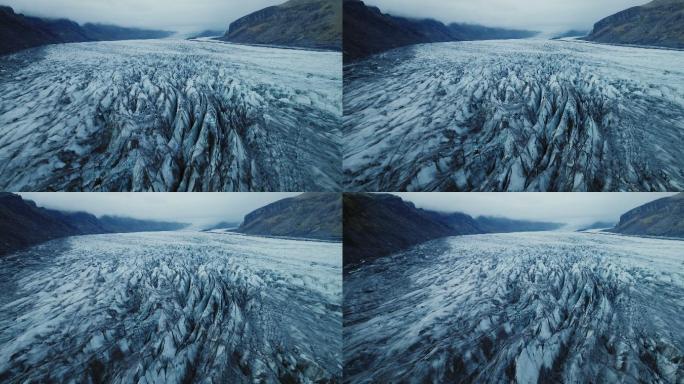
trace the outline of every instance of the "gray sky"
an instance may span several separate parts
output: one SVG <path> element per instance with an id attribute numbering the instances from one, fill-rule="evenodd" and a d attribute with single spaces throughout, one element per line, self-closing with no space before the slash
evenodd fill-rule
<path id="1" fill-rule="evenodd" d="M 495 26 L 521 28 L 550 32 L 555 32 L 578 28 L 585 29 L 590 29 L 596 21 L 617 12 L 632 6 L 646 4 L 651 0 L 482 0 L 478 1 L 468 0 L 365 0 L 366 4 L 378 6 L 383 12 L 397 15 L 424 18 L 433 18 L 447 23 L 454 22 L 464 22 Z"/>
<path id="2" fill-rule="evenodd" d="M 618 221 L 621 214 L 645 203 L 664 197 L 670 196 L 677 193 L 395 193 L 405 200 L 413 202 L 416 206 L 427 209 L 449 212 L 462 212 L 475 216 L 495 216 L 519 219 L 547 221 L 565 223 L 574 226 L 589 224 L 599 221 Z"/>
<path id="3" fill-rule="evenodd" d="M 68 18 L 81 23 L 90 22 L 110 23 L 124 26 L 158 28 L 183 32 L 191 32 L 209 29 L 225 30 L 231 21 L 267 6 L 283 3 L 286 0 L 126 0 L 3 0 L 1 4 L 11 6 L 16 12 L 43 17 L 60 18 Z"/>
<path id="4" fill-rule="evenodd" d="M 270 203 L 285 198 L 298 195 L 300 193 L 33 193 L 23 192 L 19 193 L 23 198 L 33 200 L 38 206 L 67 211 L 85 211 L 99 216 L 106 215 L 116 215 L 144 219 L 165 220 L 181 222 L 198 225 L 214 224 L 221 221 L 236 222 L 241 222 L 245 214 Z"/>

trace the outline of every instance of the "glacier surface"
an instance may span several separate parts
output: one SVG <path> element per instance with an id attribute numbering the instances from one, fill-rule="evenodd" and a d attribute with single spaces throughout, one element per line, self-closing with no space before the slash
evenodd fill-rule
<path id="1" fill-rule="evenodd" d="M 355 191 L 667 191 L 684 189 L 684 60 L 684 51 L 623 47 L 568 41 L 513 40 L 501 41 L 438 43 L 402 48 L 345 67 L 344 82 L 343 165 L 346 190 Z"/>
<path id="2" fill-rule="evenodd" d="M 0 259 L 0 381 L 4 383 L 45 382 L 76 383 L 251 383 L 262 382 L 311 383 L 340 382 L 342 377 L 342 310 L 341 243 L 261 238 L 241 235 L 191 232 L 162 233 L 95 235 L 56 240 Z"/>
<path id="3" fill-rule="evenodd" d="M 341 186 L 342 62 L 340 53 L 257 47 L 209 41 L 146 40 L 52 45 L 0 58 L 0 190 L 27 191 L 335 191 Z"/>
<path id="4" fill-rule="evenodd" d="M 387 382 L 418 383 L 512 382 L 523 383 L 681 383 L 684 377 L 684 241 L 641 238 L 602 234 L 549 232 L 462 236 L 436 240 L 364 266 L 344 278 L 344 343 L 345 383 Z"/>

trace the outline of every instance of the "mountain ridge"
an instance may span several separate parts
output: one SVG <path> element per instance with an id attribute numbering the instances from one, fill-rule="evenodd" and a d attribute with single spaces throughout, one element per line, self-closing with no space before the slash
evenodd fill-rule
<path id="1" fill-rule="evenodd" d="M 283 46 L 318 49 L 341 50 L 342 44 L 342 16 L 341 5 L 338 0 L 290 0 L 283 4 L 267 7 L 244 16 L 232 22 L 221 40 L 239 43 Z"/>
<path id="2" fill-rule="evenodd" d="M 592 41 L 605 43 L 653 46 L 684 49 L 684 0 L 655 0 L 640 6 L 631 7 L 604 18 L 595 23 L 593 30 L 585 39 Z"/>
<path id="3" fill-rule="evenodd" d="M 111 233 L 142 232 L 175 230 L 185 228 L 186 224 L 127 218 L 112 216 L 104 216 L 98 219 L 95 215 L 85 212 L 68 212 L 40 207 L 33 201 L 24 199 L 19 195 L 11 193 L 0 193 L 0 256 L 54 239 L 72 236 Z"/>
<path id="4" fill-rule="evenodd" d="M 627 212 L 622 215 L 619 222 L 613 229 L 608 231 L 611 232 L 630 235 L 673 237 L 684 238 L 684 193 L 680 193 L 676 195 L 659 199 L 642 205 Z"/>
<path id="5" fill-rule="evenodd" d="M 344 245 L 343 249 L 345 270 L 358 264 L 395 253 L 421 243 L 441 237 L 493 233 L 544 231 L 558 229 L 562 224 L 511 219 L 499 217 L 481 216 L 476 218 L 461 212 L 439 212 L 418 208 L 412 203 L 392 194 L 345 193 L 343 199 L 344 219 Z"/>
<path id="6" fill-rule="evenodd" d="M 170 36 L 172 32 L 167 31 L 120 27 L 115 25 L 91 23 L 79 24 L 66 18 L 50 19 L 36 17 L 15 13 L 11 7 L 0 5 L 0 55 L 8 54 L 35 47 L 52 44 L 95 41 L 139 39 L 161 38 Z"/>
<path id="7" fill-rule="evenodd" d="M 276 236 L 338 241 L 342 239 L 342 200 L 339 193 L 319 193 L 311 192 L 280 200 L 255 210 L 246 215 L 243 222 L 235 232 L 253 235 Z"/>
<path id="8" fill-rule="evenodd" d="M 344 0 L 343 4 L 344 42 L 343 53 L 345 62 L 351 62 L 378 53 L 403 46 L 425 43 L 475 40 L 523 38 L 534 36 L 539 32 L 491 27 L 462 23 L 452 23 L 446 24 L 433 19 L 414 19 L 395 16 L 384 13 L 377 7 L 366 5 L 362 0 Z"/>

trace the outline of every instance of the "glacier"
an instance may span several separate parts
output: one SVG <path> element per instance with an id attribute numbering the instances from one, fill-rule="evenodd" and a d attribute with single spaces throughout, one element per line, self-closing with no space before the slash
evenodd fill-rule
<path id="1" fill-rule="evenodd" d="M 345 190 L 358 191 L 675 191 L 684 189 L 684 72 L 684 51 L 614 46 L 575 41 L 529 40 L 434 43 L 396 49 L 344 67 L 343 163 Z"/>
<path id="2" fill-rule="evenodd" d="M 435 240 L 365 265 L 344 276 L 344 341 L 345 383 L 389 382 L 416 383 L 476 382 L 557 383 L 681 383 L 684 378 L 684 269 L 684 241 L 592 233 L 549 232 L 475 235 Z"/>
<path id="3" fill-rule="evenodd" d="M 79 236 L 49 242 L 0 259 L 0 381 L 4 383 L 45 382 L 78 383 L 273 383 L 333 383 L 342 381 L 342 244 L 338 243 L 256 237 L 227 233 L 207 233 L 187 231 Z"/>
<path id="4" fill-rule="evenodd" d="M 65 44 L 47 46 L 0 58 L 0 190 L 23 191 L 337 191 L 341 186 L 342 58 L 340 53 L 239 45 L 209 40 L 176 40 L 171 39 Z"/>

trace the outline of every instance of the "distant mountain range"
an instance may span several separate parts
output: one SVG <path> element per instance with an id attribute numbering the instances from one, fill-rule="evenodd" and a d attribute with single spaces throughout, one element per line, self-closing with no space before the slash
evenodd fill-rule
<path id="1" fill-rule="evenodd" d="M 622 215 L 617 226 L 610 231 L 612 232 L 631 235 L 654 236 L 675 237 L 684 238 L 684 193 L 680 193 L 671 197 L 659 199 L 633 209 Z"/>
<path id="2" fill-rule="evenodd" d="M 255 235 L 292 237 L 327 240 L 342 240 L 342 204 L 340 195 L 336 193 L 305 193 L 298 196 L 281 200 L 265 206 L 254 211 L 245 216 L 244 220 L 236 232 Z"/>
<path id="3" fill-rule="evenodd" d="M 475 218 L 463 213 L 443 213 L 417 208 L 413 203 L 407 202 L 395 195 L 387 194 L 346 193 L 343 198 L 344 218 L 344 266 L 348 267 L 383 256 L 389 255 L 423 242 L 441 237 L 472 234 L 539 231 L 559 229 L 562 224 L 508 219 L 495 217 L 481 217 Z"/>
<path id="4" fill-rule="evenodd" d="M 33 201 L 25 200 L 20 196 L 12 193 L 0 193 L 0 256 L 14 251 L 50 240 L 70 236 L 92 234 L 177 230 L 186 227 L 186 224 L 133 219 L 124 217 L 104 216 L 100 218 L 86 212 L 64 212 L 38 207 Z"/>
<path id="5" fill-rule="evenodd" d="M 287 46 L 322 49 L 341 50 L 342 44 L 342 8 L 340 0 L 290 0 L 284 4 L 268 7 L 245 16 L 231 23 L 228 30 L 222 39 L 228 41 L 242 43 Z"/>
<path id="6" fill-rule="evenodd" d="M 16 14 L 12 8 L 5 6 L 0 6 L 0 55 L 16 52 L 28 48 L 50 44 L 77 42 L 96 41 L 161 38 L 169 36 L 174 32 L 133 28 L 125 28 L 111 25 L 87 23 L 82 26 L 75 22 L 67 19 L 46 19 Z"/>
<path id="7" fill-rule="evenodd" d="M 589 225 L 586 225 L 576 230 L 579 232 L 598 229 L 608 229 L 612 228 L 616 226 L 616 222 L 598 221 L 600 222 L 595 222 Z"/>
<path id="8" fill-rule="evenodd" d="M 515 39 L 531 37 L 539 33 L 534 31 L 493 28 L 476 25 L 454 23 L 447 25 L 433 19 L 411 19 L 384 14 L 379 8 L 365 5 L 361 0 L 344 0 L 343 7 L 344 61 L 351 61 L 398 47 L 422 43 L 473 40 L 502 39 Z"/>
<path id="9" fill-rule="evenodd" d="M 657 46 L 673 48 L 684 48 L 684 0 L 656 0 L 642 6 L 632 7 L 605 18 L 595 24 L 592 32 L 585 38 L 588 40 L 605 43 Z"/>

